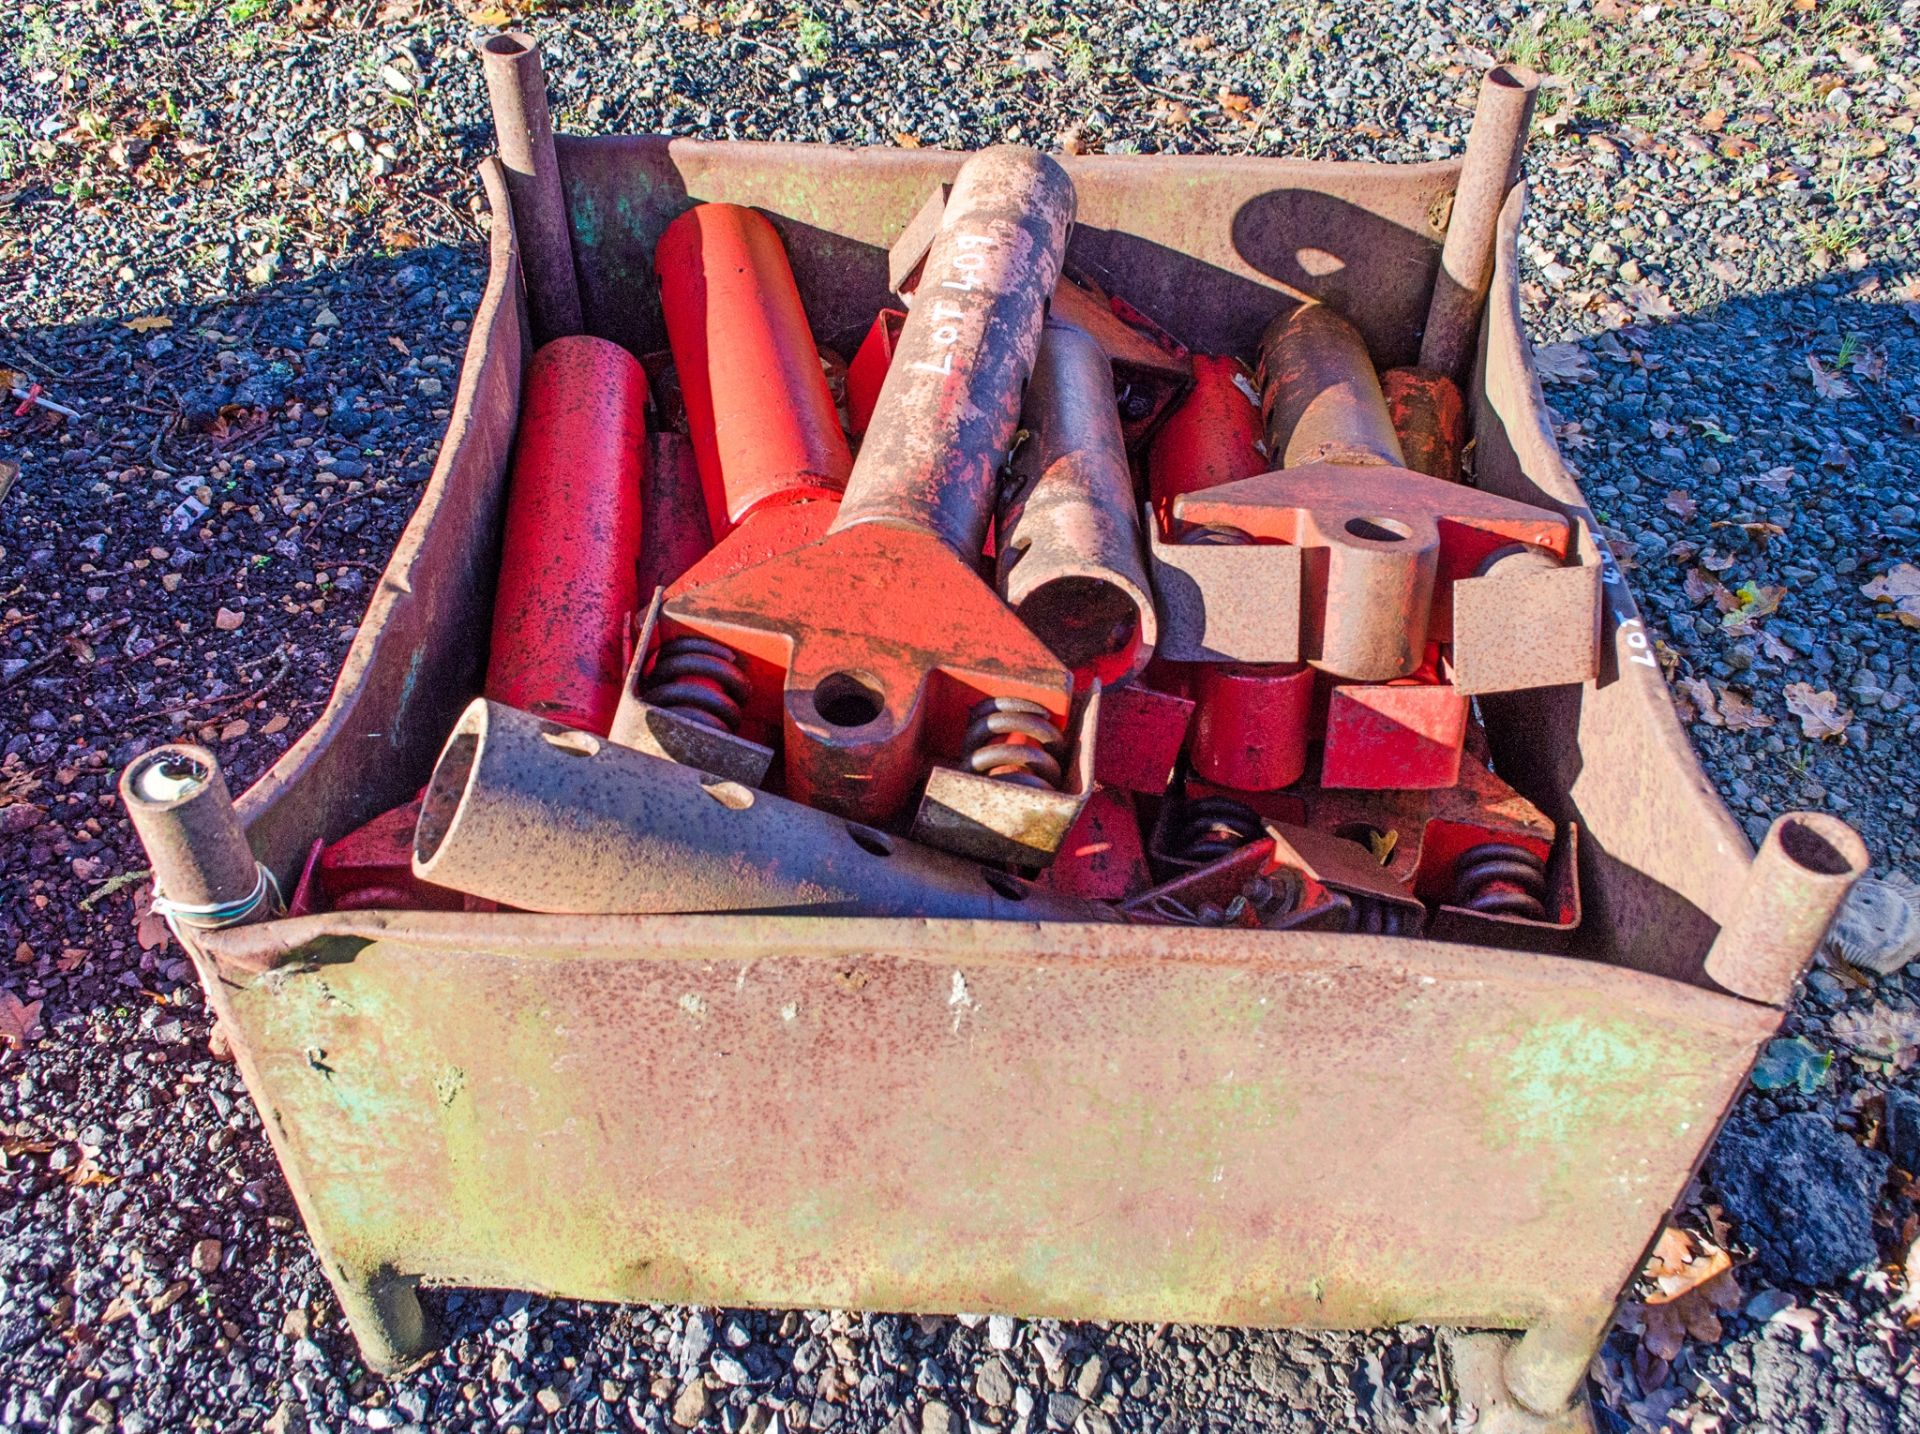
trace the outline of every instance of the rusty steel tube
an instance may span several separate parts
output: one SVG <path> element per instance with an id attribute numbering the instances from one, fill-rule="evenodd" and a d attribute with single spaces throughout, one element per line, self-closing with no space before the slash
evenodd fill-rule
<path id="1" fill-rule="evenodd" d="M 802 805 L 477 698 L 461 715 L 429 781 L 414 842 L 413 869 L 423 880 L 526 910 L 558 914 L 648 914 L 733 912 L 1003 920 L 1112 921 L 1109 911 Z"/>
<path id="2" fill-rule="evenodd" d="M 1788 813 L 1775 819 L 1755 859 L 1731 919 L 1720 930 L 1704 961 L 1707 974 L 1723 988 L 1737 995 L 1774 1005 L 1786 1004 L 1808 956 L 1818 948 L 1853 883 L 1870 868 L 1870 858 L 1860 837 L 1850 826 L 1827 814 Z"/>
<path id="3" fill-rule="evenodd" d="M 1380 375 L 1383 395 L 1409 469 L 1453 483 L 1463 480 L 1462 464 L 1467 438 L 1467 422 L 1464 401 L 1457 385 L 1450 378 L 1420 367 L 1389 369 Z"/>
<path id="4" fill-rule="evenodd" d="M 665 229 L 654 254 L 664 321 L 685 401 L 689 431 L 706 496 L 711 532 L 717 543 L 753 511 L 772 503 L 840 496 L 853 463 L 784 248 L 771 222 L 750 207 L 706 202 L 683 213 Z"/>
<path id="5" fill-rule="evenodd" d="M 647 384 L 642 365 L 617 344 L 585 335 L 556 339 L 536 352 L 526 371 L 520 422 L 511 465 L 485 691 L 489 697 L 572 726 L 606 733 L 623 686 L 632 622 L 639 607 Z"/>
<path id="6" fill-rule="evenodd" d="M 560 182 L 543 71 L 537 44 L 526 34 L 511 32 L 487 36 L 475 46 L 482 60 L 496 132 L 496 146 L 504 168 L 522 264 L 535 344 L 581 332 L 584 326 L 565 199 Z"/>
<path id="7" fill-rule="evenodd" d="M 998 472 L 1017 429 L 1023 388 L 1035 362 L 1048 301 L 1058 280 L 1075 203 L 1071 181 L 1057 163 L 1031 149 L 1001 145 L 966 159 L 957 173 L 832 531 L 872 522 L 900 524 L 932 532 L 957 554 L 971 561 L 980 554 L 994 505 Z"/>
<path id="8" fill-rule="evenodd" d="M 195 745 L 166 745 L 146 751 L 127 766 L 118 785 L 122 800 L 154 872 L 155 907 L 175 928 L 212 929 L 250 923 L 282 914 L 282 902 L 269 874 L 257 862 L 238 819 L 219 764 L 210 751 Z"/>
<path id="9" fill-rule="evenodd" d="M 1267 471 L 1258 389 L 1246 366 L 1233 357 L 1193 354 L 1193 388 L 1187 397 L 1161 425 L 1148 450 L 1147 469 L 1153 508 L 1164 529 L 1171 530 L 1173 500 L 1182 494 L 1204 490 Z"/>
<path id="10" fill-rule="evenodd" d="M 1496 66 L 1483 79 L 1448 222 L 1419 355 L 1419 365 L 1461 381 L 1477 347 L 1482 311 L 1492 278 L 1497 222 L 1508 191 L 1517 178 L 1540 81 L 1532 71 L 1516 66 Z"/>
<path id="11" fill-rule="evenodd" d="M 1045 328 L 1020 419 L 1029 435 L 1013 458 L 1014 482 L 999 517 L 998 583 L 1002 597 L 1084 686 L 1096 679 L 1110 686 L 1140 673 L 1151 657 L 1156 635 L 1155 611 L 1144 563 L 1137 512 L 1110 364 L 1100 347 L 1084 330 L 1051 322 Z"/>
<path id="12" fill-rule="evenodd" d="M 1351 323 L 1323 305 L 1307 302 L 1271 322 L 1261 339 L 1262 407 L 1269 453 L 1279 457 L 1277 466 L 1290 469 L 1314 463 L 1405 467 L 1404 457 L 1364 338 Z"/>

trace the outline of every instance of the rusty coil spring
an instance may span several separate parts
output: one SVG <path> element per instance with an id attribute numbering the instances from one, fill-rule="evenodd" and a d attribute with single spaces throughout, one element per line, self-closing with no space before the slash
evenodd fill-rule
<path id="1" fill-rule="evenodd" d="M 641 695 L 649 703 L 716 730 L 737 732 L 742 718 L 741 704 L 747 697 L 749 685 L 738 655 L 724 645 L 703 637 L 684 634 L 661 643 Z"/>
<path id="2" fill-rule="evenodd" d="M 1285 867 L 1251 877 L 1225 905 L 1205 900 L 1195 907 L 1170 896 L 1157 896 L 1152 905 L 1156 912 L 1175 924 L 1209 927 L 1252 925 L 1264 927 L 1297 909 L 1304 887 L 1298 873 Z M 1250 915 L 1255 919 L 1250 923 L 1245 919 Z"/>
<path id="3" fill-rule="evenodd" d="M 961 741 L 968 769 L 983 776 L 1033 788 L 1058 789 L 1063 775 L 1061 757 L 1065 744 L 1064 735 L 1046 709 L 1039 703 L 1023 698 L 989 697 L 969 710 L 969 724 Z"/>
<path id="4" fill-rule="evenodd" d="M 1544 859 L 1531 850 L 1512 843 L 1490 842 L 1477 845 L 1462 853 L 1454 865 L 1451 904 L 1487 914 L 1516 916 L 1545 921 L 1546 884 Z"/>
<path id="5" fill-rule="evenodd" d="M 1412 923 L 1411 909 L 1386 900 L 1375 894 L 1351 890 L 1344 893 L 1350 905 L 1350 914 L 1346 932 L 1357 934 L 1405 935 Z"/>
<path id="6" fill-rule="evenodd" d="M 1206 864 L 1260 838 L 1265 833 L 1262 818 L 1250 807 L 1228 797 L 1210 796 L 1186 803 L 1179 812 L 1171 830 L 1168 856 L 1182 862 Z"/>
<path id="7" fill-rule="evenodd" d="M 1188 525 L 1180 534 L 1178 541 L 1182 545 L 1205 546 L 1229 546 L 1250 545 L 1254 543 L 1253 537 L 1242 529 L 1224 525 L 1212 526 Z"/>

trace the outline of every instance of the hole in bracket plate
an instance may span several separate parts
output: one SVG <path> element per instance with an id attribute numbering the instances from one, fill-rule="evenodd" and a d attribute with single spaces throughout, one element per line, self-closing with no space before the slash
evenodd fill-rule
<path id="1" fill-rule="evenodd" d="M 824 677 L 813 690 L 813 703 L 821 718 L 830 725 L 842 728 L 858 728 L 874 721 L 884 711 L 884 696 L 877 683 L 862 675 L 851 672 L 835 672 Z"/>
<path id="2" fill-rule="evenodd" d="M 1382 542 L 1399 542 L 1411 537 L 1412 531 L 1410 526 L 1398 520 L 1381 517 L 1355 517 L 1346 521 L 1344 528 L 1349 535 L 1363 539 Z"/>

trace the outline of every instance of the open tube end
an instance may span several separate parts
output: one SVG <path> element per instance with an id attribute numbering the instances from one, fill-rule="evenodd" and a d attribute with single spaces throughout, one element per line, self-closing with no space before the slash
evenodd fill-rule
<path id="1" fill-rule="evenodd" d="M 1540 82 L 1538 73 L 1526 67 L 1513 64 L 1502 64 L 1494 67 L 1487 72 L 1483 82 L 1484 89 L 1515 91 L 1522 94 L 1530 94 L 1538 89 Z"/>
<path id="2" fill-rule="evenodd" d="M 208 789 L 219 778 L 219 765 L 210 751 L 196 745 L 172 744 L 150 750 L 134 760 L 125 771 L 121 785 L 123 796 L 128 803 L 152 810 L 170 809 L 192 799 Z"/>
<path id="3" fill-rule="evenodd" d="M 1863 841 L 1851 826 L 1833 816 L 1816 812 L 1794 812 L 1779 816 L 1769 833 L 1769 845 L 1777 844 L 1783 856 L 1811 878 L 1858 878 L 1870 868 L 1870 858 Z"/>
<path id="4" fill-rule="evenodd" d="M 481 698 L 473 700 L 461 715 L 440 754 L 428 782 L 414 836 L 412 862 L 415 875 L 430 879 L 434 860 L 452 828 L 475 773 L 488 728 L 491 703 Z"/>
<path id="5" fill-rule="evenodd" d="M 537 43 L 527 33 L 508 31 L 485 36 L 475 42 L 475 50 L 488 65 L 517 64 L 529 56 L 539 59 Z"/>

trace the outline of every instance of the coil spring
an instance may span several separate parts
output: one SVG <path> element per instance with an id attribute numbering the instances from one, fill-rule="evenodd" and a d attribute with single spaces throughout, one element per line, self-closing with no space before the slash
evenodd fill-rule
<path id="1" fill-rule="evenodd" d="M 1256 840 L 1264 833 L 1264 824 L 1258 813 L 1241 802 L 1226 797 L 1209 796 L 1185 804 L 1178 814 L 1170 834 L 1168 856 L 1181 862 L 1204 865 Z"/>
<path id="2" fill-rule="evenodd" d="M 1510 915 L 1545 921 L 1546 876 L 1544 859 L 1532 851 L 1513 843 L 1487 842 L 1468 849 L 1455 861 L 1451 904 L 1487 914 Z"/>
<path id="3" fill-rule="evenodd" d="M 1263 927 L 1295 910 L 1304 888 L 1297 873 L 1287 868 L 1279 868 L 1272 872 L 1253 876 L 1224 906 L 1211 901 L 1202 901 L 1196 908 L 1168 895 L 1156 898 L 1152 905 L 1157 913 L 1178 924 L 1206 927 L 1241 926 L 1249 914 L 1255 919 L 1252 924 Z"/>
<path id="4" fill-rule="evenodd" d="M 1182 545 L 1205 546 L 1236 546 L 1253 544 L 1254 538 L 1242 529 L 1224 525 L 1214 526 L 1189 525 L 1181 533 L 1177 541 Z"/>
<path id="5" fill-rule="evenodd" d="M 1065 745 L 1064 735 L 1046 709 L 1035 701 L 1009 697 L 990 697 L 976 704 L 969 712 L 969 724 L 961 742 L 969 770 L 995 779 L 1038 789 L 1058 789 L 1062 778 L 1061 755 Z"/>
<path id="6" fill-rule="evenodd" d="M 662 642 L 641 694 L 647 702 L 705 726 L 732 733 L 738 730 L 749 685 L 737 654 L 722 644 L 700 636 L 684 635 Z"/>
<path id="7" fill-rule="evenodd" d="M 1412 911 L 1407 907 L 1387 901 L 1377 895 L 1358 891 L 1344 892 L 1350 904 L 1350 916 L 1346 929 L 1349 933 L 1393 935 L 1406 934 L 1412 924 Z"/>

